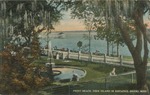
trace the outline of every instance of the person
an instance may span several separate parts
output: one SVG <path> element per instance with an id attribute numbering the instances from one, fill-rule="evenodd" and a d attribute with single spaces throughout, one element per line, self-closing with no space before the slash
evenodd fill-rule
<path id="1" fill-rule="evenodd" d="M 112 76 L 116 75 L 115 69 L 116 70 L 114 67 L 113 69 L 110 73 L 110 76 Z"/>
<path id="2" fill-rule="evenodd" d="M 79 81 L 79 77 L 78 74 L 74 73 L 76 72 L 74 70 L 73 73 L 72 81 Z"/>

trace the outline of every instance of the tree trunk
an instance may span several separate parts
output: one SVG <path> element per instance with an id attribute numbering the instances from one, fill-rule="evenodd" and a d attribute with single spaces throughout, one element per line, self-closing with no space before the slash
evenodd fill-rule
<path id="1" fill-rule="evenodd" d="M 4 40 L 3 35 L 3 30 L 1 26 L 0 27 L 1 31 L 0 32 L 0 53 L 2 51 L 4 46 L 3 41 L 4 43 L 3 38 Z M 0 56 L 0 65 L 2 62 L 2 58 Z"/>
<path id="2" fill-rule="evenodd" d="M 148 93 L 146 94 L 141 94 L 144 95 L 149 95 L 149 91 L 148 86 L 146 82 L 146 75 L 147 77 L 146 73 L 147 69 L 148 58 L 148 54 L 149 52 L 147 43 L 146 34 L 146 28 L 144 24 L 143 17 L 143 10 L 139 9 L 135 10 L 135 11 L 133 15 L 133 17 L 135 21 L 136 29 L 138 30 L 139 28 L 139 31 L 137 31 L 137 42 L 136 49 L 137 51 L 139 56 L 142 56 L 141 53 L 138 52 L 141 52 L 142 50 L 142 41 L 139 41 L 143 38 L 143 45 L 144 53 L 143 57 L 136 57 L 137 55 L 136 53 L 132 55 L 134 56 L 133 60 L 134 58 L 134 62 L 138 62 L 133 64 L 135 64 L 135 65 L 137 80 L 137 88 L 141 90 L 147 90 Z M 144 3 L 142 2 L 138 2 L 138 3 L 141 7 L 141 3 Z M 141 63 L 138 63 L 139 61 Z M 143 34 L 143 37 L 142 36 Z M 140 61 L 141 60 L 143 61 Z"/>
<path id="3" fill-rule="evenodd" d="M 119 43 L 117 41 L 117 56 L 119 56 Z"/>
<path id="4" fill-rule="evenodd" d="M 125 27 L 127 25 L 123 25 L 123 22 L 122 24 L 120 19 L 118 20 L 117 21 L 118 25 L 120 29 L 123 39 L 124 38 L 126 45 L 127 45 L 130 52 L 133 58 L 134 62 L 134 64 L 136 72 L 137 88 L 139 90 L 144 90 L 148 91 L 148 87 L 146 83 L 146 73 L 147 63 L 148 51 L 146 42 L 145 37 L 143 34 L 144 38 L 143 36 L 144 42 L 144 55 L 142 59 L 142 55 L 141 53 L 142 49 L 142 32 L 139 30 L 136 31 L 137 35 L 136 33 L 137 37 L 137 41 L 136 46 L 134 46 L 130 39 L 129 32 L 128 34 L 127 29 L 129 28 Z M 140 92 L 140 95 L 150 95 L 147 93 L 141 94 Z"/>
<path id="5" fill-rule="evenodd" d="M 144 83 L 145 85 L 146 81 L 145 78 L 146 80 L 146 73 L 145 75 L 146 71 L 146 65 L 145 67 L 142 63 L 141 57 L 136 53 L 131 56 L 133 56 L 134 64 L 136 72 L 137 83 L 137 87 L 138 89 L 142 88 L 142 83 Z"/>
<path id="6" fill-rule="evenodd" d="M 132 15 L 133 15 L 133 18 L 135 22 L 134 25 L 135 23 L 136 34 L 137 40 L 136 45 L 135 47 L 131 39 L 130 38 L 129 32 L 127 31 L 129 31 L 129 27 L 128 23 L 124 23 L 119 15 L 119 14 L 116 13 L 116 10 L 112 10 L 114 14 L 115 19 L 115 23 L 116 23 L 121 32 L 121 34 L 131 54 L 133 58 L 134 62 L 135 69 L 136 71 L 137 87 L 138 90 L 144 90 L 148 91 L 148 92 L 143 94 L 142 92 L 142 94 L 140 93 L 139 95 L 149 95 L 149 91 L 148 88 L 146 81 L 146 75 L 147 65 L 148 53 L 148 49 L 146 37 L 146 28 L 144 24 L 143 17 L 143 9 L 141 7 L 143 2 L 137 2 L 137 6 L 140 6 L 136 8 L 135 9 Z M 141 53 L 142 51 L 142 47 L 144 50 L 144 54 L 143 57 Z M 143 42 L 145 43 L 142 43 Z"/>
<path id="7" fill-rule="evenodd" d="M 112 41 L 112 54 L 110 55 L 114 56 L 114 43 Z"/>
<path id="8" fill-rule="evenodd" d="M 138 90 L 142 89 L 146 89 L 147 91 L 147 88 L 145 88 L 146 82 L 146 66 L 141 65 L 143 66 L 138 66 L 137 65 L 136 70 L 137 84 L 137 89 L 140 89 Z"/>
<path id="9" fill-rule="evenodd" d="M 133 56 L 134 64 L 136 72 L 136 76 L 137 86 L 137 90 L 144 90 L 148 92 L 144 93 L 146 92 L 142 93 L 139 94 L 141 95 L 149 95 L 149 91 L 148 86 L 146 82 L 146 78 L 147 74 L 146 76 L 147 72 L 146 73 L 147 69 L 147 65 L 144 64 L 146 63 L 144 63 L 139 59 L 141 59 L 140 55 L 138 58 L 138 55 L 134 54 Z"/>
<path id="10" fill-rule="evenodd" d="M 109 53 L 109 41 L 107 39 L 107 56 L 111 55 Z"/>

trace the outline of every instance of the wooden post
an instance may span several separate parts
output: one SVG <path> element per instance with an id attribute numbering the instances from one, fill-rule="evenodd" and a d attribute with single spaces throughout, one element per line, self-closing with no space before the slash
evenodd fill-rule
<path id="1" fill-rule="evenodd" d="M 52 53 L 54 50 L 54 48 L 51 48 Z"/>
<path id="2" fill-rule="evenodd" d="M 68 50 L 68 59 L 70 59 L 70 50 Z"/>
<path id="3" fill-rule="evenodd" d="M 104 55 L 104 63 L 106 63 L 107 62 L 106 55 L 105 53 Z"/>
<path id="4" fill-rule="evenodd" d="M 92 51 L 91 54 L 90 52 L 91 62 L 93 62 L 93 60 Z"/>
<path id="5" fill-rule="evenodd" d="M 59 53 L 57 51 L 56 55 L 56 59 L 59 59 Z"/>
<path id="6" fill-rule="evenodd" d="M 62 51 L 62 59 L 64 60 L 65 59 L 65 55 Z"/>
<path id="7" fill-rule="evenodd" d="M 120 55 L 120 65 L 123 65 L 123 57 L 124 56 Z"/>
<path id="8" fill-rule="evenodd" d="M 80 60 L 81 51 L 79 51 L 78 54 L 78 60 Z"/>
<path id="9" fill-rule="evenodd" d="M 131 76 L 131 83 L 133 83 L 134 79 L 134 73 L 132 73 Z"/>

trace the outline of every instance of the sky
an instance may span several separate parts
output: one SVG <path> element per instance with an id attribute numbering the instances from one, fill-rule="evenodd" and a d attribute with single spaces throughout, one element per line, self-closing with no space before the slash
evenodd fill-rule
<path id="1" fill-rule="evenodd" d="M 64 15 L 63 16 L 62 20 L 60 20 L 60 22 L 53 27 L 55 27 L 55 31 L 75 31 L 86 30 L 84 23 L 84 21 L 80 19 L 75 18 L 77 19 L 73 19 L 72 20 L 70 11 L 66 12 L 63 12 Z M 147 13 L 144 17 L 144 23 L 145 23 L 149 26 L 146 28 L 150 28 L 150 15 L 148 20 L 148 15 Z"/>
<path id="2" fill-rule="evenodd" d="M 75 18 L 77 19 L 72 19 L 70 13 L 70 11 L 66 12 L 63 12 L 64 15 L 63 16 L 62 20 L 60 20 L 60 22 L 53 27 L 55 27 L 55 31 L 72 31 L 77 30 L 78 31 L 82 30 L 86 30 L 85 27 L 83 20 L 79 19 Z"/>
<path id="3" fill-rule="evenodd" d="M 147 28 L 150 28 L 150 16 L 148 12 L 144 17 L 144 23 L 146 23 L 148 25 Z"/>

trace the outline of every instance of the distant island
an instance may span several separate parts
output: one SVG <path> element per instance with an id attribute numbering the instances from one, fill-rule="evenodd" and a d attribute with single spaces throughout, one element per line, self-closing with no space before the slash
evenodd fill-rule
<path id="1" fill-rule="evenodd" d="M 59 32 L 73 32 L 71 33 L 78 32 L 89 32 L 86 30 L 79 30 L 81 31 L 77 30 L 73 30 L 69 31 L 53 31 L 53 33 L 56 32 L 56 33 Z M 96 31 L 92 31 L 90 32 L 94 32 Z"/>

